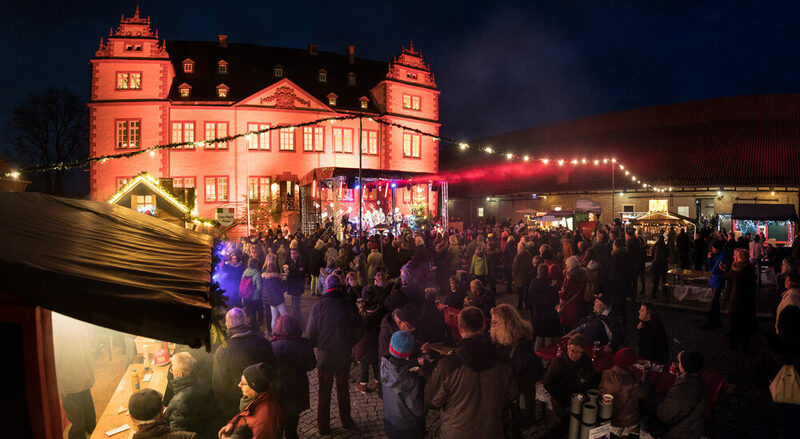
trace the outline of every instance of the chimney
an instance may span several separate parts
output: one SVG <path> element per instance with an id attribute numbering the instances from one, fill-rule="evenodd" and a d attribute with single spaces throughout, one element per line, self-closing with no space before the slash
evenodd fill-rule
<path id="1" fill-rule="evenodd" d="M 316 56 L 318 53 L 317 49 L 319 45 L 315 44 L 312 43 L 307 46 L 308 55 L 312 56 Z"/>
<path id="2" fill-rule="evenodd" d="M 349 64 L 354 64 L 355 57 L 354 52 L 354 45 L 348 45 L 346 49 L 346 56 L 347 54 Z"/>
<path id="3" fill-rule="evenodd" d="M 218 43 L 219 47 L 226 48 L 227 48 L 227 40 L 228 36 L 226 35 L 218 35 Z"/>

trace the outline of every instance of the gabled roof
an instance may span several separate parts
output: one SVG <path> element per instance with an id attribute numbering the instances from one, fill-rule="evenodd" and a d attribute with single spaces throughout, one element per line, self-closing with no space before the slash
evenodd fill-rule
<path id="1" fill-rule="evenodd" d="M 668 186 L 798 186 L 800 180 L 800 94 L 784 94 L 728 97 L 629 110 L 521 130 L 471 141 L 472 146 L 492 146 L 495 150 L 526 154 L 533 158 L 598 159 L 615 157 L 643 181 L 653 185 Z M 490 193 L 579 191 L 611 188 L 611 173 L 608 167 L 564 166 L 561 170 L 557 169 L 533 173 L 531 177 L 506 179 L 499 187 L 483 181 L 466 189 L 478 196 L 482 190 Z M 456 170 L 471 166 L 489 166 L 486 154 L 478 152 L 463 153 L 456 148 L 442 150 L 440 161 L 442 170 Z M 617 172 L 616 189 L 642 187 L 624 178 Z M 532 161 L 521 166 L 529 168 L 542 165 Z M 453 187 L 450 193 L 461 192 L 462 188 Z"/>
<path id="2" fill-rule="evenodd" d="M 337 108 L 341 108 L 362 111 L 359 97 L 369 96 L 370 90 L 386 78 L 389 63 L 358 58 L 351 65 L 344 53 L 319 52 L 312 56 L 304 49 L 270 47 L 247 44 L 228 43 L 226 47 L 220 47 L 218 42 L 184 41 L 166 41 L 166 46 L 176 73 L 169 95 L 170 99 L 178 101 L 208 100 L 239 101 L 285 78 L 289 79 L 321 101 L 326 102 L 326 96 L 333 91 L 338 97 Z M 224 81 L 231 89 L 227 98 L 217 98 L 215 87 Z M 192 95 L 189 99 L 180 97 L 178 85 L 184 82 L 192 86 Z M 195 61 L 194 73 L 184 73 L 181 62 L 188 57 Z M 217 62 L 224 59 L 228 64 L 228 73 L 218 73 Z M 327 82 L 318 82 L 318 72 L 321 68 L 327 71 Z M 283 77 L 274 77 L 273 68 L 278 65 L 283 66 Z M 355 85 L 348 85 L 348 75 L 351 71 L 356 77 Z M 368 111 L 377 111 L 371 102 Z"/>
<path id="3" fill-rule="evenodd" d="M 185 204 L 179 200 L 165 188 L 161 186 L 158 180 L 148 172 L 143 172 L 130 180 L 114 194 L 108 200 L 109 203 L 116 204 L 127 197 L 138 187 L 145 186 L 157 194 L 158 197 L 169 202 L 175 209 L 187 218 L 193 215 L 193 208 Z"/>

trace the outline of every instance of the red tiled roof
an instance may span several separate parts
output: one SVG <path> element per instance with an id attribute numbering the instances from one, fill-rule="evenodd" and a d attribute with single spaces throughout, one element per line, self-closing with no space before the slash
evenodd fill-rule
<path id="1" fill-rule="evenodd" d="M 512 132 L 473 141 L 471 145 L 490 146 L 501 152 L 511 151 L 520 155 L 527 154 L 534 158 L 542 157 L 571 159 L 615 157 L 643 181 L 662 186 L 796 186 L 800 185 L 800 94 L 730 97 L 629 110 Z M 515 178 L 495 184 L 468 184 L 460 190 L 455 186 L 454 191 L 478 194 L 532 191 L 572 191 L 592 189 L 607 189 L 611 187 L 610 170 L 598 171 L 589 166 L 565 167 L 534 173 L 533 177 Z M 442 156 L 442 171 L 461 169 L 470 164 L 486 166 L 486 154 L 474 151 L 468 158 L 451 151 Z M 638 186 L 617 172 L 617 188 Z M 531 163 L 518 166 L 530 168 L 544 165 Z"/>

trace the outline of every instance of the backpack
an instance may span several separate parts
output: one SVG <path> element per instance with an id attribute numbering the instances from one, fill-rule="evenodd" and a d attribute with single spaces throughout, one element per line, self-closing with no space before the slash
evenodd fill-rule
<path id="1" fill-rule="evenodd" d="M 784 364 L 778 372 L 769 387 L 773 401 L 777 403 L 784 403 L 800 405 L 800 380 L 798 377 L 797 371 L 792 364 Z"/>
<path id="2" fill-rule="evenodd" d="M 242 300 L 249 300 L 252 298 L 254 291 L 253 278 L 250 276 L 243 276 L 240 282 L 239 289 L 239 295 Z"/>

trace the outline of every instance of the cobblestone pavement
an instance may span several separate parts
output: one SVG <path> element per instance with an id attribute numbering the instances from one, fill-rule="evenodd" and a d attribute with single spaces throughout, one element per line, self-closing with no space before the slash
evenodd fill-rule
<path id="1" fill-rule="evenodd" d="M 694 349 L 703 353 L 707 369 L 723 374 L 729 382 L 728 391 L 720 397 L 708 425 L 707 435 L 712 438 L 738 439 L 764 437 L 758 410 L 759 392 L 753 385 L 750 374 L 761 336 L 769 328 L 769 322 L 761 320 L 758 336 L 753 338 L 750 353 L 726 349 L 725 330 L 705 331 L 699 329 L 705 321 L 705 314 L 683 309 L 662 308 L 661 312 L 670 340 L 672 357 L 682 349 Z M 338 408 L 334 389 L 332 398 L 331 417 L 331 434 L 325 438 L 384 438 L 382 403 L 375 390 L 375 383 L 371 383 L 372 392 L 363 394 L 355 389 L 358 373 L 356 366 L 350 370 L 351 382 L 350 386 L 351 412 L 358 429 L 344 430 L 338 418 Z M 316 423 L 317 393 L 317 375 L 315 370 L 309 373 L 311 409 L 301 415 L 298 431 L 301 438 L 320 438 Z M 546 425 L 550 420 L 549 413 L 545 420 L 524 433 L 524 438 L 547 438 Z M 439 438 L 438 412 L 430 412 L 427 419 L 429 438 Z M 303 297 L 302 308 L 305 317 L 317 299 L 306 293 Z M 633 332 L 633 327 L 636 317 L 634 303 L 628 303 L 629 334 Z M 507 294 L 499 294 L 498 303 L 512 303 L 517 299 Z M 628 344 L 635 345 L 635 340 L 629 337 Z"/>

